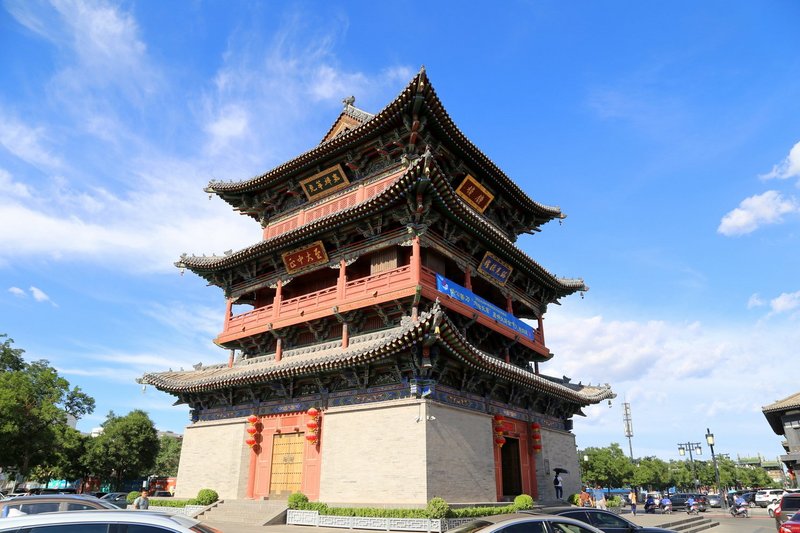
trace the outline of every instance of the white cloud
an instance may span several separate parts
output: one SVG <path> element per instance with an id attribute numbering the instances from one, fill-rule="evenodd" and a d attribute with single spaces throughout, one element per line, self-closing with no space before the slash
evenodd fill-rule
<path id="1" fill-rule="evenodd" d="M 217 110 L 217 116 L 205 126 L 205 130 L 210 136 L 210 149 L 212 153 L 216 153 L 227 146 L 231 141 L 243 137 L 249 130 L 248 126 L 249 124 L 247 112 L 242 106 L 231 104 L 222 109 Z"/>
<path id="2" fill-rule="evenodd" d="M 779 191 L 770 190 L 758 195 L 751 196 L 742 201 L 738 207 L 725 215 L 722 219 L 717 232 L 727 236 L 734 236 L 748 234 L 765 225 L 781 223 L 783 215 L 800 212 L 800 205 L 794 197 L 785 198 Z"/>
<path id="3" fill-rule="evenodd" d="M 759 176 L 761 178 L 766 180 L 771 179 L 786 179 L 796 177 L 800 177 L 800 142 L 797 142 L 791 149 L 789 155 L 780 163 L 774 166 L 772 170 L 766 174 Z"/>
<path id="4" fill-rule="evenodd" d="M 758 293 L 754 293 L 749 297 L 747 304 L 747 308 L 750 309 L 763 306 L 765 305 L 765 303 Z"/>
<path id="5" fill-rule="evenodd" d="M 587 418 L 575 417 L 578 446 L 606 446 L 612 442 L 624 443 L 621 407 L 623 400 L 631 403 L 635 427 L 634 456 L 655 455 L 667 457 L 676 454 L 670 443 L 663 449 L 663 434 L 674 434 L 677 439 L 701 440 L 708 423 L 721 442 L 735 442 L 727 446 L 739 453 L 779 451 L 779 439 L 769 430 L 760 407 L 797 391 L 796 380 L 788 373 L 775 373 L 774 368 L 793 365 L 795 347 L 800 340 L 800 330 L 795 322 L 771 323 L 759 322 L 745 327 L 731 323 L 719 325 L 665 320 L 624 320 L 597 315 L 573 314 L 568 303 L 563 307 L 550 311 L 545 322 L 546 343 L 555 354 L 553 361 L 539 364 L 541 373 L 556 376 L 568 375 L 574 383 L 609 383 L 617 396 L 610 409 L 605 403 L 584 408 Z M 754 358 L 757 354 L 758 360 L 769 361 L 768 365 L 758 365 Z M 748 386 L 742 386 L 745 373 Z"/>
<path id="6" fill-rule="evenodd" d="M 784 313 L 800 308 L 800 291 L 791 293 L 783 293 L 770 301 L 770 306 L 773 314 Z"/>
<path id="7" fill-rule="evenodd" d="M 52 168 L 60 166 L 59 158 L 55 156 L 44 145 L 48 142 L 45 126 L 31 127 L 0 109 L 0 145 L 16 157 L 34 166 L 42 168 Z"/>
<path id="8" fill-rule="evenodd" d="M 5 194 L 9 196 L 14 196 L 20 198 L 29 198 L 31 195 L 30 189 L 24 183 L 16 182 L 13 179 L 10 173 L 0 167 L 0 189 Z"/>
<path id="9" fill-rule="evenodd" d="M 10 287 L 7 291 L 18 297 L 26 297 L 26 294 L 24 290 L 20 288 L 16 287 Z"/>
<path id="10" fill-rule="evenodd" d="M 54 307 L 58 307 L 45 292 L 35 286 L 31 286 L 29 289 L 32 296 L 37 302 L 47 302 L 51 303 Z"/>

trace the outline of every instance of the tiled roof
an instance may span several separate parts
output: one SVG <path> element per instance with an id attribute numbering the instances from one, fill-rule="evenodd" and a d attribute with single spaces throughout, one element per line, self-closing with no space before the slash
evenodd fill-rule
<path id="1" fill-rule="evenodd" d="M 402 115 L 409 107 L 418 106 L 419 114 L 424 109 L 442 131 L 446 140 L 453 143 L 461 151 L 460 155 L 485 172 L 509 200 L 513 199 L 521 208 L 535 211 L 538 216 L 547 220 L 564 217 L 559 207 L 542 204 L 533 200 L 523 191 L 464 135 L 452 120 L 433 89 L 423 67 L 395 100 L 360 126 L 341 134 L 282 164 L 263 174 L 242 181 L 210 181 L 205 191 L 219 195 L 224 198 L 224 193 L 256 192 L 280 182 L 288 175 L 307 170 L 323 159 L 343 154 L 364 141 L 402 124 Z"/>
<path id="2" fill-rule="evenodd" d="M 200 275 L 210 272 L 215 272 L 237 266 L 251 259 L 286 248 L 329 231 L 352 220 L 380 212 L 397 202 L 405 201 L 405 197 L 418 179 L 430 179 L 436 192 L 436 200 L 447 212 L 454 213 L 467 227 L 470 232 L 481 237 L 508 258 L 514 260 L 538 280 L 559 293 L 558 297 L 588 289 L 583 280 L 578 278 L 557 278 L 521 250 L 502 232 L 468 207 L 454 191 L 433 157 L 425 155 L 412 162 L 407 169 L 380 193 L 353 206 L 320 218 L 287 232 L 257 243 L 241 250 L 222 256 L 182 256 L 175 266 L 189 269 Z"/>
<path id="3" fill-rule="evenodd" d="M 230 368 L 226 365 L 198 366 L 195 370 L 146 373 L 138 381 L 169 393 L 200 392 L 267 382 L 281 378 L 305 376 L 382 360 L 430 336 L 452 356 L 471 366 L 498 378 L 584 406 L 615 396 L 608 386 L 586 386 L 562 384 L 500 360 L 470 345 L 461 335 L 436 303 L 430 312 L 422 313 L 417 323 L 407 318 L 396 328 L 353 337 L 348 348 L 342 349 L 338 341 L 314 346 L 285 351 L 280 361 L 275 362 L 274 355 L 239 361 Z"/>
<path id="4" fill-rule="evenodd" d="M 784 435 L 785 433 L 781 416 L 785 411 L 796 409 L 800 409 L 800 392 L 798 392 L 771 404 L 762 407 L 762 411 L 768 422 L 776 435 Z"/>

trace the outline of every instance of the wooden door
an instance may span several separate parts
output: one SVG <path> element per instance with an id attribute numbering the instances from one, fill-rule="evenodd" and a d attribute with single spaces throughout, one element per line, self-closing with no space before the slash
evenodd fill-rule
<path id="1" fill-rule="evenodd" d="M 292 433 L 290 434 L 276 434 L 273 439 L 270 486 L 269 493 L 270 497 L 285 497 L 294 492 L 300 491 L 301 487 L 304 447 L 305 441 L 303 433 Z"/>

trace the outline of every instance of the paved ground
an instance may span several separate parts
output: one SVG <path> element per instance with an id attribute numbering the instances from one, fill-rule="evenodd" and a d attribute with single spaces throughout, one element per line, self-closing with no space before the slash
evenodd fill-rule
<path id="1" fill-rule="evenodd" d="M 720 523 L 717 527 L 707 530 L 710 533 L 776 533 L 775 522 L 764 509 L 756 508 L 751 510 L 751 518 L 733 518 L 726 512 L 720 509 L 712 509 L 699 515 L 704 518 L 709 518 Z M 337 528 L 323 528 L 303 526 L 277 525 L 256 527 L 222 523 L 206 522 L 224 533 L 380 533 L 373 530 L 349 530 Z M 677 511 L 671 515 L 662 516 L 658 514 L 654 515 L 639 513 L 635 516 L 628 513 L 623 513 L 625 517 L 642 526 L 660 526 L 666 522 L 679 520 L 687 516 L 685 512 Z"/>

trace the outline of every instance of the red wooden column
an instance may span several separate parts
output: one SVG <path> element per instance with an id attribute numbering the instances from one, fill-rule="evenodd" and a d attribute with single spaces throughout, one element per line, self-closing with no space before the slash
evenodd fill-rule
<path id="1" fill-rule="evenodd" d="M 415 236 L 412 240 L 411 271 L 413 285 L 418 288 L 420 284 L 421 276 L 421 253 L 419 236 Z M 416 321 L 418 318 L 418 305 L 414 305 L 412 308 L 412 320 Z"/>
<path id="2" fill-rule="evenodd" d="M 339 276 L 337 282 L 337 304 L 344 302 L 346 294 L 346 285 L 347 281 L 346 274 L 346 263 L 344 259 L 340 259 L 340 265 Z M 342 349 L 349 347 L 349 331 L 347 323 L 342 323 Z"/>
<path id="3" fill-rule="evenodd" d="M 227 298 L 226 305 L 226 312 L 223 327 L 223 332 L 227 332 L 229 327 L 229 323 L 232 316 L 232 312 L 233 298 Z"/>
<path id="4" fill-rule="evenodd" d="M 545 345 L 544 334 L 543 317 L 539 315 L 538 320 L 538 328 L 541 341 L 542 344 Z"/>
<path id="5" fill-rule="evenodd" d="M 467 266 L 464 273 L 464 284 L 465 288 L 471 291 L 472 289 L 472 275 L 471 268 L 468 264 Z"/>
<path id="6" fill-rule="evenodd" d="M 280 309 L 282 297 L 282 280 L 278 279 L 276 289 L 276 293 L 273 302 L 273 318 L 278 318 L 280 313 Z"/>

